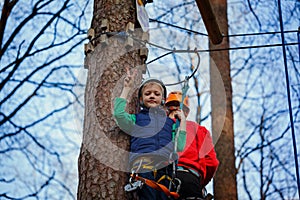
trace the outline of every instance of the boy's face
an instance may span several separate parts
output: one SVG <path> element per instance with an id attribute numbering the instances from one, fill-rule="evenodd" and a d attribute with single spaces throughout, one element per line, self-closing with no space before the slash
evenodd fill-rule
<path id="1" fill-rule="evenodd" d="M 166 105 L 166 106 L 169 112 L 170 113 L 174 111 L 180 110 L 180 102 L 178 101 L 172 101 L 170 102 Z M 189 108 L 184 105 L 183 106 L 183 111 L 186 117 L 188 116 L 189 112 Z"/>
<path id="2" fill-rule="evenodd" d="M 163 96 L 162 87 L 156 83 L 149 83 L 144 86 L 142 90 L 142 99 L 145 106 L 149 108 L 157 107 L 157 106 L 161 105 L 162 100 Z"/>

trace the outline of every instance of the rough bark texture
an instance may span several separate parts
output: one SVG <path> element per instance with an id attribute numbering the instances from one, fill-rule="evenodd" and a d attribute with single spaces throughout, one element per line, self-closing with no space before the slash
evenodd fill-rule
<path id="1" fill-rule="evenodd" d="M 237 194 L 236 171 L 235 164 L 234 141 L 233 119 L 232 104 L 232 89 L 230 71 L 229 51 L 213 51 L 210 53 L 211 61 L 211 68 L 210 75 L 211 79 L 210 83 L 211 87 L 212 118 L 212 129 L 214 142 L 216 143 L 215 149 L 220 163 L 218 170 L 214 178 L 214 196 L 216 200 L 233 200 L 237 199 Z M 211 4 L 217 19 L 221 31 L 224 35 L 228 35 L 227 6 L 227 0 L 210 0 Z M 210 43 L 210 49 L 220 48 L 223 49 L 229 48 L 229 38 L 224 36 L 223 41 L 220 45 L 214 45 Z M 220 75 L 223 83 L 216 81 Z M 224 127 L 219 125 L 224 123 Z M 225 87 L 225 96 L 223 91 Z"/>
<path id="2" fill-rule="evenodd" d="M 119 0 L 94 0 L 94 14 L 91 28 L 95 28 L 95 50 L 87 54 L 85 60 L 85 67 L 88 68 L 88 74 L 85 95 L 85 117 L 84 122 L 83 139 L 79 159 L 79 180 L 77 200 L 104 199 L 134 199 L 131 194 L 125 194 L 123 187 L 128 181 L 128 171 L 127 164 L 129 144 L 129 137 L 120 131 L 115 122 L 112 116 L 113 101 L 115 97 L 120 95 L 121 88 L 123 85 L 123 79 L 126 72 L 125 67 L 132 68 L 142 63 L 138 52 L 139 46 L 137 45 L 130 48 L 126 47 L 126 38 L 122 37 L 111 36 L 107 45 L 100 44 L 101 23 L 103 19 L 109 20 L 109 32 L 124 32 L 127 23 L 131 22 L 135 23 L 136 18 L 135 11 L 135 7 L 133 1 Z M 135 112 L 134 99 L 128 108 L 130 112 Z M 138 86 L 141 80 L 141 71 L 139 71 L 139 75 L 136 81 Z"/>

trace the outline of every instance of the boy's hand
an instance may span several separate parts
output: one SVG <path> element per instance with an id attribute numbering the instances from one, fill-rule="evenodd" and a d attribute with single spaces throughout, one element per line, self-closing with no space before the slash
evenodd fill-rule
<path id="1" fill-rule="evenodd" d="M 137 74 L 137 70 L 135 68 L 131 74 L 129 68 L 126 68 L 127 74 L 127 75 L 124 80 L 124 87 L 131 88 L 134 86 L 134 80 Z"/>
<path id="2" fill-rule="evenodd" d="M 134 84 L 134 80 L 137 74 L 137 70 L 136 69 L 132 70 L 132 73 L 130 73 L 129 67 L 126 67 L 127 75 L 124 80 L 124 86 L 121 93 L 120 98 L 128 99 L 127 98 L 129 93 L 132 88 L 133 88 Z"/>
<path id="3" fill-rule="evenodd" d="M 177 110 L 175 114 L 175 118 L 178 118 L 180 122 L 180 125 L 179 130 L 184 131 L 186 131 L 186 117 L 183 111 L 184 110 Z"/>
<path id="4" fill-rule="evenodd" d="M 176 110 L 174 114 L 175 118 L 177 118 L 181 121 L 185 121 L 186 119 L 186 118 L 183 111 L 181 110 Z"/>
<path id="5" fill-rule="evenodd" d="M 186 119 L 184 112 L 182 110 L 178 109 L 179 110 L 175 110 L 170 113 L 169 114 L 170 119 L 171 118 L 175 118 L 180 120 L 181 121 L 185 121 Z"/>

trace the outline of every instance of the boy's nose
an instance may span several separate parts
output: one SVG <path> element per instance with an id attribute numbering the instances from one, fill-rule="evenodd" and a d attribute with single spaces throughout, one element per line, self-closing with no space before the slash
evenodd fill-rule
<path id="1" fill-rule="evenodd" d="M 150 98 L 154 98 L 155 96 L 152 92 L 150 95 Z"/>

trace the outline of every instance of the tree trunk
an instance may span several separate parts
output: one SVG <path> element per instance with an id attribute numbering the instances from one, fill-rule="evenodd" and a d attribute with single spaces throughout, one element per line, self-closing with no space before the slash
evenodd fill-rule
<path id="1" fill-rule="evenodd" d="M 114 98 L 120 95 L 123 79 L 126 73 L 126 68 L 132 69 L 142 64 L 138 49 L 141 47 L 134 42 L 132 47 L 128 46 L 131 37 L 124 37 L 125 28 L 129 21 L 135 24 L 136 20 L 136 14 L 134 1 L 122 0 L 94 0 L 94 10 L 92 26 L 95 32 L 95 40 L 89 43 L 94 45 L 94 50 L 89 51 L 86 55 L 85 62 L 85 67 L 88 68 L 88 74 L 85 95 L 85 112 L 82 144 L 79 159 L 79 180 L 77 200 L 104 199 L 134 199 L 133 197 L 125 193 L 123 188 L 128 181 L 128 162 L 129 136 L 121 132 L 114 120 L 112 116 Z M 135 108 L 135 101 L 131 101 L 129 108 L 129 112 L 134 112 Z M 136 86 L 138 86 L 141 80 L 141 69 L 139 73 Z M 111 33 L 122 33 L 117 36 Z M 102 34 L 108 30 L 110 34 Z M 105 41 L 105 35 L 109 37 Z M 106 19 L 108 23 L 106 27 Z"/>
<path id="2" fill-rule="evenodd" d="M 233 122 L 232 99 L 232 89 L 230 73 L 230 68 L 229 51 L 211 51 L 210 56 L 210 78 L 212 113 L 212 127 L 213 139 L 215 144 L 215 148 L 220 164 L 214 179 L 214 196 L 216 200 L 237 200 L 237 194 L 236 171 L 235 162 L 234 139 Z M 210 0 L 211 4 L 221 31 L 224 35 L 228 35 L 227 5 L 227 0 Z M 220 45 L 214 45 L 210 42 L 210 49 L 212 50 L 218 48 L 225 49 L 229 48 L 229 38 L 224 36 L 223 41 Z"/>

